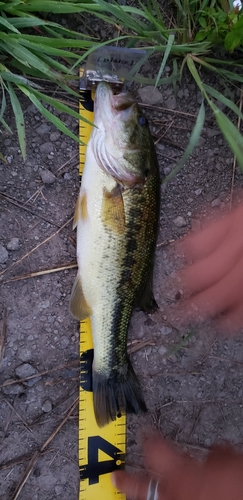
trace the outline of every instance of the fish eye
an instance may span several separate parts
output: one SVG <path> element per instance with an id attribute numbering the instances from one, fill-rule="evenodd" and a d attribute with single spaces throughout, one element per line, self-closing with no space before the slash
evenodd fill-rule
<path id="1" fill-rule="evenodd" d="M 148 123 L 147 117 L 146 119 L 144 116 L 140 116 L 139 115 L 138 120 L 139 125 L 143 127 L 147 125 Z"/>

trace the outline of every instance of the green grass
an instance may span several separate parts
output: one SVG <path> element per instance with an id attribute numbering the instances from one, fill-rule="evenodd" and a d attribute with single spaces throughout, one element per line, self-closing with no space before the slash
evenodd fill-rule
<path id="1" fill-rule="evenodd" d="M 8 127 L 4 117 L 6 106 L 6 96 L 9 95 L 15 119 L 21 149 L 24 159 L 26 155 L 26 141 L 24 129 L 24 119 L 19 100 L 19 91 L 23 92 L 47 119 L 53 122 L 61 131 L 78 140 L 66 127 L 64 123 L 48 111 L 44 104 L 50 105 L 77 118 L 78 114 L 73 108 L 56 99 L 49 97 L 45 91 L 43 82 L 47 80 L 56 84 L 59 88 L 78 99 L 76 92 L 69 82 L 74 79 L 78 68 L 89 52 L 101 45 L 100 41 L 65 28 L 47 19 L 49 13 L 54 13 L 57 20 L 59 14 L 91 15 L 100 19 L 112 27 L 115 33 L 119 28 L 119 35 L 106 43 L 146 49 L 148 59 L 155 55 L 161 60 L 157 75 L 153 79 L 145 78 L 139 73 L 130 77 L 142 84 L 162 85 L 172 83 L 176 85 L 183 81 L 185 69 L 189 70 L 203 96 L 203 101 L 187 148 L 176 170 L 180 169 L 197 144 L 209 107 L 214 115 L 218 126 L 236 157 L 241 168 L 243 168 L 243 138 L 234 123 L 238 117 L 243 118 L 242 114 L 236 104 L 230 99 L 230 87 L 241 89 L 243 81 L 243 61 L 242 57 L 243 33 L 243 12 L 233 8 L 232 0 L 173 0 L 173 17 L 169 21 L 158 0 L 139 1 L 138 6 L 121 5 L 116 1 L 109 2 L 105 0 L 69 1 L 10 0 L 0 3 L 0 81 L 2 96 L 0 112 L 0 121 L 4 126 Z M 203 75 L 211 72 L 226 89 L 225 95 L 205 83 Z M 168 60 L 172 61 L 173 71 L 169 77 L 164 77 L 164 69 Z M 226 114 L 221 111 L 217 102 L 226 106 Z"/>

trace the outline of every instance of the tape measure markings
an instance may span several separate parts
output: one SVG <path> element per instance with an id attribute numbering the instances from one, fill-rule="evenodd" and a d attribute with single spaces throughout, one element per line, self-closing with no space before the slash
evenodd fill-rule
<path id="1" fill-rule="evenodd" d="M 113 470 L 124 466 L 125 461 L 126 443 L 126 417 L 124 413 L 117 419 L 101 429 L 97 425 L 94 414 L 93 406 L 92 377 L 93 343 L 91 325 L 89 318 L 80 322 L 80 381 L 79 404 L 79 432 L 78 445 L 80 477 L 79 496 L 79 500 L 125 500 L 125 495 L 115 489 L 111 482 L 110 475 Z M 93 113 L 90 109 L 92 105 L 91 99 L 94 99 L 94 93 L 86 92 L 88 99 L 87 108 L 84 100 L 80 100 L 80 115 L 92 122 L 94 117 Z M 87 145 L 92 130 L 92 126 L 80 119 L 79 135 L 80 139 Z M 79 169 L 80 175 L 82 175 L 85 159 L 86 146 L 80 143 L 79 152 Z M 85 92 L 82 92 L 82 98 L 85 98 Z"/>

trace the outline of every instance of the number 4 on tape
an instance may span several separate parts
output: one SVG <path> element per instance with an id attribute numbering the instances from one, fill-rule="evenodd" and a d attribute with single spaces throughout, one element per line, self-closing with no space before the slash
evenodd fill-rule
<path id="1" fill-rule="evenodd" d="M 79 407 L 79 455 L 80 481 L 79 500 L 125 500 L 125 495 L 117 491 L 111 483 L 111 472 L 116 469 L 123 468 L 125 462 L 126 440 L 126 416 L 122 415 L 114 421 L 102 428 L 98 427 L 94 414 L 93 405 L 92 380 L 92 371 L 93 349 L 92 334 L 90 320 L 88 319 L 80 322 L 80 384 Z M 80 115 L 93 123 L 92 95 L 90 91 L 83 91 L 80 103 Z M 80 119 L 80 139 L 87 144 L 92 128 L 92 126 Z M 80 174 L 82 174 L 85 158 L 85 146 L 80 145 Z"/>

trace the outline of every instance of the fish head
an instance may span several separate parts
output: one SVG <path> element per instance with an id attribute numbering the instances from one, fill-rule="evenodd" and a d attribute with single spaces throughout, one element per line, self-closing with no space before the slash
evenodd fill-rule
<path id="1" fill-rule="evenodd" d="M 92 134 L 92 146 L 97 161 L 99 165 L 107 174 L 111 175 L 121 184 L 129 187 L 138 184 L 144 184 L 151 169 L 152 159 L 154 152 L 154 147 L 147 119 L 136 102 L 133 94 L 126 92 L 118 94 L 114 94 L 109 84 L 102 82 L 97 87 L 94 106 L 94 119 L 95 127 Z"/>

